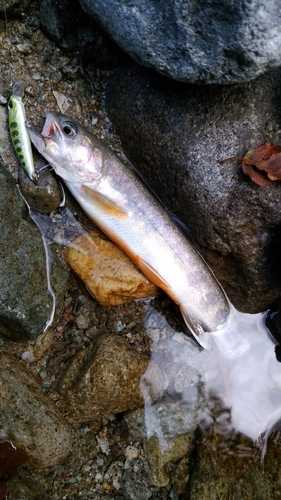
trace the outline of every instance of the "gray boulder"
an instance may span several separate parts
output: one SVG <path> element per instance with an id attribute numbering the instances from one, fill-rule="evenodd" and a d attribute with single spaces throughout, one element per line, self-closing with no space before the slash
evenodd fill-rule
<path id="1" fill-rule="evenodd" d="M 56 407 L 45 393 L 37 379 L 25 368 L 21 362 L 5 350 L 0 350 L 0 357 L 1 368 L 0 377 L 0 426 L 3 436 L 10 440 L 16 449 L 22 450 L 26 454 L 28 463 L 33 467 L 40 468 L 52 466 L 60 462 L 71 451 L 72 437 L 70 429 L 61 414 L 57 411 Z"/>
<path id="2" fill-rule="evenodd" d="M 242 173 L 239 161 L 221 163 L 222 159 L 234 156 L 243 156 L 249 149 L 257 147 L 266 141 L 280 144 L 281 89 L 281 69 L 262 76 L 250 83 L 231 86 L 195 86 L 173 81 L 137 65 L 119 69 L 112 77 L 107 88 L 107 109 L 121 139 L 127 156 L 138 169 L 170 210 L 178 215 L 189 228 L 191 238 L 210 265 L 236 307 L 245 312 L 256 312 L 266 309 L 281 293 L 281 212 L 280 208 L 281 182 L 274 182 L 268 187 L 260 187 Z"/>
<path id="3" fill-rule="evenodd" d="M 0 205 L 0 229 L 1 233 L 0 242 L 0 335 L 14 341 L 22 341 L 35 338 L 42 333 L 52 314 L 53 306 L 53 299 L 48 290 L 45 247 L 39 230 L 29 217 L 25 204 L 17 189 L 13 178 L 4 167 L 0 165 L 0 180 L 1 184 Z M 58 304 L 64 295 L 69 278 L 69 272 L 58 258 L 54 258 L 52 269 L 52 283 Z"/>
<path id="4" fill-rule="evenodd" d="M 249 81 L 264 72 L 280 65 L 281 41 L 280 25 L 281 19 L 280 4 L 278 0 L 247 0 L 243 2 L 218 2 L 214 0 L 202 0 L 195 2 L 191 0 L 132 0 L 124 2 L 119 0 L 79 0 L 88 15 L 95 18 L 123 50 L 138 62 L 176 80 L 202 84 L 219 83 L 232 83 Z"/>

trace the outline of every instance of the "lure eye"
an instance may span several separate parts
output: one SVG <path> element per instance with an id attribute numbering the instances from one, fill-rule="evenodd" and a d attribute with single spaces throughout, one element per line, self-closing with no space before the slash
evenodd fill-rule
<path id="1" fill-rule="evenodd" d="M 72 136 L 76 135 L 77 131 L 77 127 L 73 124 L 71 123 L 67 123 L 63 125 L 62 129 L 63 133 L 67 136 Z"/>

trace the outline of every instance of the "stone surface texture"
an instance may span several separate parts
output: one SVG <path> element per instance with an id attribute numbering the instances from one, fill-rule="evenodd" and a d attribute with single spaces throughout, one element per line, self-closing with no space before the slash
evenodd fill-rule
<path id="1" fill-rule="evenodd" d="M 4 167 L 0 166 L 1 193 L 0 218 L 1 239 L 0 258 L 0 334 L 9 339 L 21 341 L 35 338 L 42 333 L 52 311 L 53 300 L 48 291 L 45 250 L 40 232 L 28 215 L 27 209 L 13 178 Z M 64 294 L 66 284 L 69 278 L 68 272 L 55 257 L 53 268 L 53 279 L 52 284 L 55 289 L 58 304 Z"/>
<path id="2" fill-rule="evenodd" d="M 66 413 L 69 421 L 80 423 L 94 420 L 141 406 L 144 403 L 140 388 L 140 379 L 149 364 L 149 358 L 140 353 L 128 344 L 125 339 L 117 335 L 109 335 L 105 334 L 99 336 L 85 349 L 77 353 L 69 362 L 58 383 L 58 391 L 66 403 L 67 408 Z M 161 371 L 155 364 L 155 371 L 150 371 L 154 378 L 161 377 Z M 159 388 L 160 383 L 154 385 Z"/>
<path id="3" fill-rule="evenodd" d="M 279 477 L 279 473 L 278 466 L 275 461 L 276 460 L 277 446 L 267 455 L 264 465 L 259 462 L 253 450 L 251 441 L 240 435 L 229 439 L 222 435 L 217 434 L 212 436 L 207 432 L 203 436 L 199 436 L 198 447 L 198 457 L 196 465 L 193 469 L 190 484 L 190 490 L 192 493 L 192 499 L 197 500 L 216 500 L 219 498 L 229 498 L 236 500 L 243 498 L 243 500 L 266 499 L 274 498 L 275 495 L 279 496 L 276 478 Z"/>
<path id="4" fill-rule="evenodd" d="M 148 280 L 126 255 L 123 251 L 112 242 L 100 236 L 98 232 L 90 231 L 88 234 L 80 236 L 74 240 L 66 250 L 64 255 L 66 261 L 75 272 L 84 282 L 97 301 L 104 306 L 114 306 L 130 300 L 151 297 L 157 295 L 157 287 Z"/>
<path id="5" fill-rule="evenodd" d="M 242 173 L 239 160 L 224 162 L 220 160 L 234 156 L 242 157 L 246 151 L 265 142 L 280 143 L 281 92 L 281 70 L 274 70 L 249 83 L 232 86 L 195 86 L 173 81 L 137 65 L 130 65 L 119 69 L 112 77 L 107 88 L 107 109 L 121 139 L 126 154 L 170 210 L 180 217 L 190 230 L 190 237 L 210 265 L 235 306 L 245 312 L 257 312 L 265 309 L 278 298 L 281 290 L 280 255 L 281 237 L 280 182 L 274 182 L 268 187 L 259 187 Z"/>
<path id="6" fill-rule="evenodd" d="M 138 62 L 145 66 L 154 68 L 159 72 L 174 79 L 191 83 L 209 84 L 214 83 L 233 83 L 249 81 L 264 72 L 278 66 L 280 62 L 281 36 L 279 27 L 281 18 L 280 3 L 276 0 L 247 0 L 243 2 L 218 2 L 214 0 L 149 0 L 145 1 L 131 0 L 125 2 L 118 0 L 79 0 L 85 12 L 98 21 L 122 49 Z"/>
<path id="7" fill-rule="evenodd" d="M 62 199 L 62 188 L 61 188 L 58 180 L 46 165 L 45 161 L 39 160 L 41 161 L 36 161 L 35 166 L 36 170 L 39 171 L 39 178 L 36 184 L 28 177 L 23 168 L 20 167 L 18 171 L 18 180 L 21 193 L 32 210 L 45 214 L 49 214 L 58 208 Z"/>
<path id="8" fill-rule="evenodd" d="M 193 437 L 193 433 L 187 433 L 187 434 L 175 437 L 171 439 L 166 439 L 162 440 L 155 437 L 150 437 L 144 444 L 144 450 L 150 464 L 151 468 L 152 484 L 159 487 L 163 487 L 169 483 L 169 476 L 168 471 L 172 464 L 176 462 L 190 451 Z"/>
<path id="9" fill-rule="evenodd" d="M 23 470 L 18 471 L 16 477 L 14 474 L 8 481 L 6 487 L 6 498 L 9 500 L 40 500 L 51 500 L 51 497 L 47 493 L 41 486 L 38 480 L 32 478 L 29 473 Z"/>
<path id="10" fill-rule="evenodd" d="M 0 376 L 0 429 L 6 433 L 16 447 L 26 452 L 29 464 L 38 468 L 42 468 L 54 465 L 64 458 L 69 452 L 71 448 L 71 432 L 68 426 L 51 401 L 43 391 L 35 377 L 25 369 L 21 362 L 3 350 L 0 354 L 1 369 Z"/>

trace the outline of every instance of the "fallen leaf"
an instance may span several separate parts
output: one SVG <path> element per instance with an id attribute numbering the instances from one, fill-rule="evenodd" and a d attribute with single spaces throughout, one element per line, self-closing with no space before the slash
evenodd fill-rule
<path id="1" fill-rule="evenodd" d="M 241 159 L 242 163 L 241 165 L 243 172 L 255 183 L 263 187 L 269 186 L 272 182 L 281 180 L 281 146 L 276 145 L 269 143 L 265 143 L 257 148 L 248 151 L 243 158 L 235 157 L 225 159 L 224 161 L 235 159 Z"/>

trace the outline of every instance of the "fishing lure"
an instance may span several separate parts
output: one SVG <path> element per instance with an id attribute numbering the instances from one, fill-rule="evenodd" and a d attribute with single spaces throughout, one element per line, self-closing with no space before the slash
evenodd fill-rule
<path id="1" fill-rule="evenodd" d="M 38 175 L 35 170 L 30 139 L 27 129 L 26 122 L 26 115 L 24 105 L 22 101 L 22 97 L 24 89 L 24 82 L 15 82 L 12 88 L 12 93 L 8 102 L 8 108 L 9 126 L 10 134 L 15 151 L 20 162 L 27 174 L 34 183 L 38 182 Z"/>

